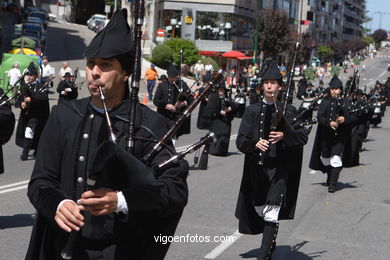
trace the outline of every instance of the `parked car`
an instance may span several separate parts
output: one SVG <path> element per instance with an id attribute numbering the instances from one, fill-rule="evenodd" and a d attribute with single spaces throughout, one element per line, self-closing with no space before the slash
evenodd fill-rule
<path id="1" fill-rule="evenodd" d="M 95 31 L 97 33 L 101 31 L 105 26 L 106 25 L 105 20 L 97 19 L 96 19 L 94 23 L 93 31 Z"/>
<path id="2" fill-rule="evenodd" d="M 87 24 L 88 28 L 93 30 L 93 29 L 95 25 L 95 21 L 98 19 L 102 20 L 106 20 L 106 16 L 101 14 L 95 14 L 91 16 L 89 20 L 88 18 Z"/>

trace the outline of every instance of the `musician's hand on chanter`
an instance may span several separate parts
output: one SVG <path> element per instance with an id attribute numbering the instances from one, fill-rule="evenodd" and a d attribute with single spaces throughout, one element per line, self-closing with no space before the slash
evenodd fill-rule
<path id="1" fill-rule="evenodd" d="M 172 112 L 175 112 L 175 106 L 171 104 L 167 104 L 165 107 L 165 109 L 166 109 Z"/>
<path id="2" fill-rule="evenodd" d="M 22 102 L 20 105 L 22 109 L 26 109 L 27 107 L 27 103 L 26 102 Z"/>
<path id="3" fill-rule="evenodd" d="M 176 103 L 176 107 L 178 108 L 182 107 L 187 106 L 187 101 L 179 101 Z"/>
<path id="4" fill-rule="evenodd" d="M 90 190 L 83 193 L 78 203 L 84 207 L 86 211 L 89 211 L 92 215 L 97 216 L 106 215 L 114 212 L 117 208 L 118 201 L 118 197 L 117 192 L 111 189 L 107 188 L 99 188 L 101 189 Z"/>
<path id="5" fill-rule="evenodd" d="M 336 120 L 337 123 L 340 124 L 344 123 L 345 121 L 345 117 L 341 116 L 338 116 Z"/>
<path id="6" fill-rule="evenodd" d="M 24 100 L 24 102 L 29 103 L 31 102 L 31 97 L 25 97 Z"/>
<path id="7" fill-rule="evenodd" d="M 279 131 L 271 131 L 269 135 L 269 142 L 272 144 L 274 144 L 278 142 L 283 139 L 284 135 L 283 132 Z"/>
<path id="8" fill-rule="evenodd" d="M 226 111 L 225 110 L 221 110 L 220 113 L 220 115 L 225 116 L 226 116 Z"/>
<path id="9" fill-rule="evenodd" d="M 336 130 L 338 126 L 338 123 L 335 121 L 331 121 L 330 124 L 331 129 Z"/>
<path id="10" fill-rule="evenodd" d="M 83 210 L 83 206 L 77 205 L 74 201 L 68 200 L 62 203 L 62 204 L 57 210 L 54 218 L 56 222 L 59 227 L 67 232 L 71 232 L 73 230 L 79 231 L 80 227 L 84 226 L 84 218 L 82 214 L 81 215 L 81 210 Z"/>
<path id="11" fill-rule="evenodd" d="M 256 143 L 256 147 L 262 151 L 265 152 L 267 149 L 268 151 L 269 145 L 269 141 L 265 139 L 261 139 Z"/>

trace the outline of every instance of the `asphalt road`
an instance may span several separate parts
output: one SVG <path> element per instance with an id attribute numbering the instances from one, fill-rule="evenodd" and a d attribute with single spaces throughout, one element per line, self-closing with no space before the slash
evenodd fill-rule
<path id="1" fill-rule="evenodd" d="M 329 194 L 325 185 L 325 176 L 319 173 L 309 174 L 308 162 L 312 148 L 315 131 L 314 127 L 305 150 L 300 189 L 295 219 L 281 222 L 277 246 L 273 259 L 277 260 L 336 259 L 390 259 L 390 250 L 388 246 L 390 241 L 390 197 L 388 185 L 390 182 L 388 154 L 390 150 L 389 141 L 390 120 L 387 113 L 379 128 L 371 129 L 367 140 L 364 144 L 365 151 L 361 153 L 361 166 L 345 169 L 341 172 L 339 189 L 335 194 Z M 166 259 L 255 259 L 262 236 L 248 236 L 237 233 L 237 220 L 233 217 L 241 178 L 244 157 L 235 146 L 235 139 L 240 119 L 233 119 L 232 138 L 228 157 L 220 157 L 210 156 L 208 171 L 192 169 L 188 178 L 190 194 L 188 203 L 176 233 L 183 241 L 172 243 Z M 26 195 L 26 187 L 34 161 L 20 161 L 21 148 L 15 146 L 14 137 L 3 147 L 6 172 L 0 176 L 0 259 L 15 260 L 23 259 L 26 251 L 33 223 L 35 210 L 30 204 Z M 79 66 L 81 71 L 85 64 L 82 54 L 85 47 L 93 37 L 93 33 L 84 26 L 54 23 L 49 26 L 48 58 L 51 65 L 59 69 L 62 61 L 68 60 L 72 68 Z M 384 80 L 390 75 L 386 70 L 390 60 L 390 50 L 379 53 L 377 58 L 366 60 L 366 72 L 361 74 L 361 89 L 365 85 L 372 86 L 377 79 Z M 195 142 L 207 132 L 195 129 L 197 116 L 196 110 L 192 117 L 192 134 L 181 137 L 175 147 L 180 148 Z M 52 104 L 57 103 L 57 94 L 50 95 Z M 353 71 L 349 70 L 349 74 L 342 74 L 341 78 L 344 82 Z M 80 97 L 88 95 L 84 85 L 81 91 Z M 193 165 L 193 155 L 189 155 L 187 160 Z M 85 81 L 81 72 L 77 82 Z M 144 84 L 141 88 L 141 93 L 146 93 Z M 209 238 L 210 242 L 202 241 Z M 325 84 L 330 79 L 326 77 Z M 14 109 L 16 116 L 18 111 Z"/>

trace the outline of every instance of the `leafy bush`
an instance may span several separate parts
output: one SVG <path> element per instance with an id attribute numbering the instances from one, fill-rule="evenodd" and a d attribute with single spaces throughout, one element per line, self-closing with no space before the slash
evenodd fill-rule
<path id="1" fill-rule="evenodd" d="M 340 66 L 333 66 L 330 71 L 330 72 L 333 76 L 334 74 L 338 76 L 339 75 L 341 70 Z"/>
<path id="2" fill-rule="evenodd" d="M 152 53 L 152 57 L 151 61 L 156 65 L 161 68 L 166 69 L 170 66 L 169 65 L 173 60 L 173 52 L 171 48 L 164 44 L 160 45 L 159 45 L 153 48 Z"/>
<path id="3" fill-rule="evenodd" d="M 180 51 L 183 50 L 183 64 L 186 64 L 190 66 L 196 63 L 199 59 L 198 49 L 195 44 L 195 43 L 191 41 L 178 38 L 172 38 L 166 41 L 165 41 L 163 45 L 165 45 L 169 47 L 173 52 L 172 54 L 173 58 L 173 62 L 177 65 L 181 64 L 180 55 Z"/>
<path id="4" fill-rule="evenodd" d="M 353 63 L 357 66 L 360 65 L 360 59 L 358 57 L 354 57 L 353 59 Z"/>
<path id="5" fill-rule="evenodd" d="M 311 68 L 306 68 L 308 69 L 304 70 L 304 75 L 307 80 L 314 80 L 316 77 L 316 71 L 315 69 L 310 67 Z"/>

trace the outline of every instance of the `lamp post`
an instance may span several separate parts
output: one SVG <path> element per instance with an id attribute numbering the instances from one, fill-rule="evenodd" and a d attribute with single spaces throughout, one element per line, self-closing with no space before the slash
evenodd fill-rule
<path id="1" fill-rule="evenodd" d="M 259 21 L 260 11 L 262 8 L 263 4 L 263 0 L 258 0 L 257 5 L 256 23 L 256 29 L 254 43 L 254 49 L 252 62 L 255 64 L 256 62 L 256 58 L 258 50 L 259 34 Z"/>

